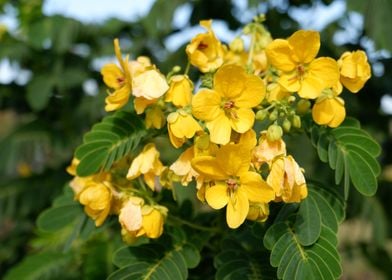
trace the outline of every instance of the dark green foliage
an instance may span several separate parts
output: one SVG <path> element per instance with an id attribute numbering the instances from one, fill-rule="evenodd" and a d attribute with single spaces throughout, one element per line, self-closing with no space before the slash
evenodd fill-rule
<path id="1" fill-rule="evenodd" d="M 133 114 L 122 111 L 118 111 L 112 116 L 105 117 L 101 123 L 94 125 L 91 131 L 85 134 L 83 144 L 76 150 L 75 155 L 80 161 L 77 167 L 77 174 L 80 176 L 87 176 L 96 173 L 101 170 L 109 170 L 114 163 L 127 155 L 137 147 L 147 133 L 141 120 Z"/>
<path id="2" fill-rule="evenodd" d="M 348 119 L 339 127 L 334 129 L 326 128 L 321 128 L 318 126 L 313 126 L 309 129 L 312 143 L 317 149 L 318 155 L 321 161 L 328 163 L 331 169 L 335 170 L 335 183 L 338 184 L 344 179 L 344 187 L 347 193 L 349 188 L 350 180 L 355 188 L 364 195 L 369 196 L 374 195 L 377 189 L 377 178 L 380 174 L 381 170 L 380 165 L 376 158 L 381 154 L 381 149 L 377 142 L 365 131 L 360 128 L 358 122 Z"/>

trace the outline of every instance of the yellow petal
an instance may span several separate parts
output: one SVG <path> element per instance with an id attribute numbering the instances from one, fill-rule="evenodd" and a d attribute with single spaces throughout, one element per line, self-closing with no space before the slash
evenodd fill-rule
<path id="1" fill-rule="evenodd" d="M 335 110 L 334 109 L 331 103 L 329 98 L 325 98 L 323 101 L 315 103 L 312 109 L 312 115 L 313 119 L 317 124 L 322 125 L 328 124 L 332 119 L 333 119 Z"/>
<path id="2" fill-rule="evenodd" d="M 127 84 L 107 96 L 105 100 L 106 105 L 105 106 L 105 110 L 109 112 L 110 111 L 116 110 L 126 105 L 129 99 L 130 93 L 130 88 Z"/>
<path id="3" fill-rule="evenodd" d="M 300 90 L 301 86 L 300 80 L 298 78 L 296 72 L 292 71 L 294 72 L 284 73 L 282 73 L 279 78 L 278 82 L 286 91 L 293 92 L 297 92 Z"/>
<path id="4" fill-rule="evenodd" d="M 115 89 L 117 89 L 123 85 L 121 84 L 125 82 L 125 76 L 121 69 L 115 64 L 111 63 L 103 66 L 102 70 L 101 68 L 101 73 L 103 76 L 104 83 L 109 87 Z"/>
<path id="5" fill-rule="evenodd" d="M 240 133 L 243 133 L 247 131 L 253 126 L 255 118 L 255 114 L 254 113 L 251 109 L 244 108 L 240 108 L 235 110 L 236 118 L 230 118 L 230 123 L 232 128 L 236 131 Z"/>
<path id="6" fill-rule="evenodd" d="M 225 145 L 225 144 L 229 143 L 230 139 L 231 131 L 231 123 L 230 121 L 223 112 L 222 110 L 220 114 L 218 117 L 211 121 L 206 123 L 206 127 L 207 127 L 210 133 L 210 141 L 214 143 L 219 144 Z"/>
<path id="7" fill-rule="evenodd" d="M 226 174 L 233 176 L 237 176 L 239 173 L 244 172 L 249 170 L 251 157 L 250 150 L 245 150 L 244 146 L 233 144 L 229 144 L 220 148 L 217 152 L 216 159 L 220 167 L 224 170 Z"/>
<path id="8" fill-rule="evenodd" d="M 247 77 L 245 70 L 243 67 L 236 65 L 228 64 L 230 65 L 225 65 L 220 68 L 216 73 L 214 77 L 214 90 L 218 92 L 222 96 L 226 97 L 227 99 L 232 100 L 241 95 L 246 87 Z"/>
<path id="9" fill-rule="evenodd" d="M 237 189 L 237 190 L 230 199 L 227 204 L 226 214 L 226 218 L 228 226 L 233 229 L 237 228 L 244 222 L 249 211 L 249 201 L 246 192 L 244 191 L 240 188 Z"/>
<path id="10" fill-rule="evenodd" d="M 150 100 L 160 98 L 169 88 L 169 87 L 164 76 L 157 71 L 153 69 L 154 70 L 149 70 L 142 73 L 133 78 L 132 82 L 132 86 L 133 90 L 132 94 L 137 97 L 143 97 Z"/>
<path id="11" fill-rule="evenodd" d="M 226 170 L 222 169 L 215 157 L 211 156 L 199 156 L 194 158 L 191 162 L 191 164 L 194 170 L 195 170 L 200 174 L 204 176 L 209 179 L 216 180 L 224 180 L 228 178 L 228 176 L 226 172 Z"/>
<path id="12" fill-rule="evenodd" d="M 149 214 L 143 215 L 143 221 L 142 219 L 143 228 L 147 237 L 150 238 L 158 238 L 163 232 L 163 228 L 164 218 L 162 214 L 157 209 L 153 209 Z"/>
<path id="13" fill-rule="evenodd" d="M 220 110 L 221 96 L 217 92 L 212 90 L 206 89 L 202 89 L 192 98 L 192 114 L 197 118 L 206 121 L 210 121 L 216 119 L 222 112 L 221 108 Z"/>
<path id="14" fill-rule="evenodd" d="M 167 93 L 166 92 L 165 101 L 168 102 L 172 102 L 175 106 L 180 107 L 184 107 L 190 104 L 191 102 L 193 88 L 193 84 L 192 82 L 187 75 L 174 75 L 170 80 L 170 87 Z"/>
<path id="15" fill-rule="evenodd" d="M 275 195 L 274 191 L 262 178 L 258 173 L 250 171 L 240 174 L 240 180 L 241 184 L 240 188 L 242 188 L 247 194 L 249 201 L 254 202 L 267 203 L 274 199 Z"/>
<path id="16" fill-rule="evenodd" d="M 211 187 L 207 187 L 205 193 L 205 198 L 207 202 L 212 208 L 216 209 L 220 209 L 227 205 L 227 204 L 229 200 L 229 196 L 228 196 L 226 183 L 222 182 L 216 182 L 216 185 L 215 185 Z"/>
<path id="17" fill-rule="evenodd" d="M 252 75 L 247 75 L 245 81 L 245 87 L 244 87 L 242 92 L 239 96 L 234 99 L 235 105 L 241 108 L 252 108 L 260 104 L 261 102 L 264 98 L 266 94 L 266 90 L 264 84 L 264 83 L 258 76 Z"/>
<path id="18" fill-rule="evenodd" d="M 292 58 L 293 54 L 292 48 L 290 46 L 288 41 L 286 40 L 280 39 L 276 39 L 268 45 L 266 49 L 266 54 L 270 63 L 275 67 L 280 70 L 286 72 L 287 72 L 291 71 L 295 69 L 296 65 Z"/>
<path id="19" fill-rule="evenodd" d="M 134 101 L 134 105 L 136 113 L 138 114 L 142 114 L 149 105 L 155 103 L 156 101 L 156 99 L 154 99 L 150 100 L 143 97 L 135 97 Z"/>
<path id="20" fill-rule="evenodd" d="M 266 181 L 268 185 L 269 185 L 274 189 L 276 197 L 277 196 L 281 196 L 282 192 L 282 189 L 284 181 L 284 171 L 285 173 L 284 166 L 284 160 L 281 158 L 279 158 L 273 162 L 271 166 L 271 169 Z"/>
<path id="21" fill-rule="evenodd" d="M 334 97 L 331 101 L 332 105 L 334 108 L 334 114 L 333 118 L 328 124 L 328 126 L 333 128 L 337 127 L 344 121 L 346 114 L 345 107 L 335 98 Z"/>
<path id="22" fill-rule="evenodd" d="M 288 40 L 289 43 L 292 48 L 294 54 L 293 58 L 296 62 L 303 63 L 310 63 L 316 56 L 319 50 L 320 46 L 320 36 L 318 32 L 309 30 L 299 30 L 289 37 Z"/>

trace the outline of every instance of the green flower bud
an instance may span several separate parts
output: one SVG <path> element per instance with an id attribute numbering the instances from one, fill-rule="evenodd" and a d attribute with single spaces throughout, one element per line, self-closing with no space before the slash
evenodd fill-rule
<path id="1" fill-rule="evenodd" d="M 255 116 L 256 120 L 262 121 L 267 117 L 268 113 L 268 111 L 264 110 L 260 110 L 258 111 L 257 111 Z"/>
<path id="2" fill-rule="evenodd" d="M 272 142 L 281 139 L 283 132 L 282 128 L 278 125 L 274 124 L 269 126 L 267 132 L 267 139 Z"/>
<path id="3" fill-rule="evenodd" d="M 277 111 L 276 109 L 272 111 L 269 116 L 269 120 L 273 121 L 277 120 L 278 116 L 278 109 Z"/>
<path id="4" fill-rule="evenodd" d="M 291 128 L 291 122 L 287 119 L 286 118 L 283 122 L 282 126 L 284 131 L 287 132 L 289 132 Z"/>
<path id="5" fill-rule="evenodd" d="M 296 116 L 293 116 L 292 123 L 292 125 L 296 128 L 300 128 L 301 126 L 301 119 L 298 115 L 294 115 Z"/>
<path id="6" fill-rule="evenodd" d="M 311 106 L 311 105 L 310 101 L 305 99 L 301 99 L 297 104 L 297 106 L 296 110 L 298 114 L 302 115 L 306 114 L 309 110 Z"/>

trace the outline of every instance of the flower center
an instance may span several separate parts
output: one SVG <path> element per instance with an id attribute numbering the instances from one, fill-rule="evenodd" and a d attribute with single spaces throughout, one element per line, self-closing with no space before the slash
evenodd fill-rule
<path id="1" fill-rule="evenodd" d="M 197 48 L 199 50 L 203 50 L 207 48 L 208 48 L 208 44 L 201 42 L 200 43 Z"/>
<path id="2" fill-rule="evenodd" d="M 300 64 L 297 67 L 297 78 L 300 80 L 302 80 L 304 77 L 306 73 L 306 69 L 304 65 Z"/>
<path id="3" fill-rule="evenodd" d="M 235 105 L 234 101 L 227 101 L 226 103 L 225 101 L 223 108 L 226 109 L 232 109 Z"/>
<path id="4" fill-rule="evenodd" d="M 228 192 L 230 192 L 230 193 L 238 189 L 239 186 L 237 180 L 238 179 L 230 178 L 226 180 L 226 184 L 228 188 Z"/>
<path id="5" fill-rule="evenodd" d="M 125 78 L 123 77 L 118 77 L 117 80 L 118 84 L 121 86 L 124 84 L 125 80 Z"/>

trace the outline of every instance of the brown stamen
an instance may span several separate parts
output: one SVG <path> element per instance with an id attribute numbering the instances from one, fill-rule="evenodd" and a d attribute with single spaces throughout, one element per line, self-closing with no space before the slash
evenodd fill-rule
<path id="1" fill-rule="evenodd" d="M 224 104 L 224 109 L 232 109 L 235 105 L 234 101 L 229 101 Z"/>
<path id="2" fill-rule="evenodd" d="M 203 50 L 207 48 L 208 46 L 208 44 L 202 42 L 198 45 L 197 49 L 199 50 Z"/>

